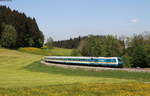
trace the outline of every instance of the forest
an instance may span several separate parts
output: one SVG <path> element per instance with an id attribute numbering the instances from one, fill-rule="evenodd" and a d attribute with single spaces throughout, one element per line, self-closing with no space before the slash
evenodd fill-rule
<path id="1" fill-rule="evenodd" d="M 12 10 L 8 7 L 4 6 L 0 6 L 0 44 L 2 47 L 11 48 L 27 47 L 31 46 L 32 47 L 42 47 L 42 46 L 44 42 L 44 36 L 42 32 L 40 30 L 35 19 L 36 18 L 27 17 L 25 13 L 21 13 L 15 10 Z"/>

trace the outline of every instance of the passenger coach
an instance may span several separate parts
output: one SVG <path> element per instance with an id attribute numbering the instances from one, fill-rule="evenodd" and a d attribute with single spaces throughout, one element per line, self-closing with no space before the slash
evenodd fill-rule
<path id="1" fill-rule="evenodd" d="M 117 67 L 122 67 L 123 63 L 124 62 L 122 62 L 120 57 L 71 57 L 57 56 L 45 56 L 43 59 L 43 61 L 51 63 L 55 63 L 68 64 L 73 64 L 88 65 L 95 65 L 102 66 Z"/>

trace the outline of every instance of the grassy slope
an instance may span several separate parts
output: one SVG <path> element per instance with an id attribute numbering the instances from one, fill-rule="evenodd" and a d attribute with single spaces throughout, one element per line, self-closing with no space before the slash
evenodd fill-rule
<path id="1" fill-rule="evenodd" d="M 17 51 L 8 50 L 4 49 L 0 49 L 0 96 L 149 96 L 150 84 L 136 83 L 126 83 L 129 82 L 134 82 L 131 80 L 144 81 L 150 81 L 150 77 L 149 73 L 132 73 L 117 71 L 109 71 L 95 72 L 80 70 L 72 70 L 55 67 L 48 67 L 40 64 L 39 61 L 42 56 L 19 52 Z M 42 87 L 39 86 L 44 86 Z"/>
<path id="2" fill-rule="evenodd" d="M 12 51 L 4 49 L 0 49 L 0 86 L 3 87 L 13 87 L 30 86 L 37 86 L 48 85 L 65 84 L 77 83 L 94 82 L 108 82 L 112 83 L 117 82 L 125 82 L 130 80 L 121 79 L 109 78 L 90 76 L 77 76 L 73 75 L 57 74 L 49 72 L 50 73 L 45 73 L 41 71 L 42 72 L 30 71 L 31 70 L 27 69 L 27 66 L 34 64 L 36 65 L 35 61 L 39 61 L 42 56 L 18 52 L 16 51 Z M 54 68 L 58 70 L 60 69 L 58 68 Z M 60 72 L 61 72 L 63 73 L 64 72 L 60 70 Z M 50 71 L 52 69 L 51 67 Z M 69 70 L 68 72 L 70 72 Z"/>
<path id="3" fill-rule="evenodd" d="M 46 66 L 42 64 L 41 64 L 38 62 L 34 62 L 34 63 L 27 66 L 25 68 L 33 72 L 42 72 L 52 74 L 59 74 L 69 76 L 79 76 L 83 77 L 85 76 L 92 77 L 107 78 L 111 78 L 122 79 L 135 80 L 139 82 L 149 82 L 150 80 L 150 73 L 142 72 L 134 72 L 120 71 L 114 70 L 116 71 L 110 70 L 103 70 L 99 72 L 94 71 L 90 71 L 81 69 L 68 69 L 60 67 L 52 66 Z M 114 80 L 113 83 L 115 83 Z M 101 81 L 104 82 L 106 81 Z M 109 82 L 111 82 L 110 80 Z"/>
<path id="4" fill-rule="evenodd" d="M 47 55 L 60 56 L 70 56 L 72 51 L 74 50 L 72 49 L 59 48 L 47 49 L 43 49 L 31 47 L 25 47 L 27 48 L 22 48 L 18 49 L 19 51 L 29 53 L 40 55 Z"/>
<path id="5" fill-rule="evenodd" d="M 72 49 L 68 49 L 60 48 L 54 48 L 51 50 L 51 54 L 57 56 L 70 56 L 72 51 Z"/>

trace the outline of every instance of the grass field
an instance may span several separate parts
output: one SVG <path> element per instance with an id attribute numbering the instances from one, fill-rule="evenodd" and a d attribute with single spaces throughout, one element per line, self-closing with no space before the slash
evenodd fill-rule
<path id="1" fill-rule="evenodd" d="M 136 73 L 120 71 L 105 71 L 97 72 L 81 70 L 77 70 L 65 69 L 57 67 L 48 67 L 44 65 L 40 64 L 40 62 L 39 62 L 42 57 L 42 55 L 36 55 L 23 52 L 19 52 L 14 50 L 0 49 L 0 96 L 149 96 L 150 84 L 145 84 L 142 82 L 149 82 L 150 80 L 150 73 Z M 133 95 L 136 94 L 138 95 Z"/>
<path id="2" fill-rule="evenodd" d="M 31 47 L 27 47 L 25 48 L 21 48 L 17 50 L 19 51 L 29 53 L 40 55 L 47 55 L 60 56 L 70 56 L 72 51 L 74 50 L 72 49 L 59 48 L 47 49 L 43 49 Z"/>

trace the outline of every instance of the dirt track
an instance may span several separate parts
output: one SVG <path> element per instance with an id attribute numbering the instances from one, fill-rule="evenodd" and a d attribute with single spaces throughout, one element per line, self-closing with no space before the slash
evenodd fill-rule
<path id="1" fill-rule="evenodd" d="M 74 69 L 78 69 L 91 70 L 96 71 L 109 70 L 118 70 L 132 72 L 150 72 L 150 68 L 114 68 L 102 67 L 88 66 L 73 65 L 57 64 L 44 62 L 45 61 L 41 61 L 41 63 L 46 65 L 49 66 L 56 66 L 66 68 L 67 68 L 71 69 L 69 68 Z"/>

